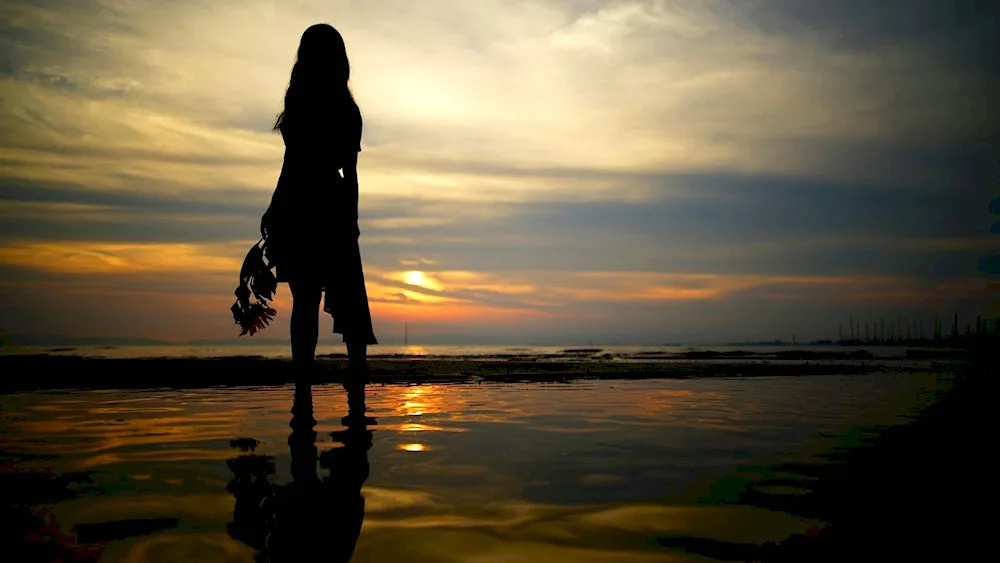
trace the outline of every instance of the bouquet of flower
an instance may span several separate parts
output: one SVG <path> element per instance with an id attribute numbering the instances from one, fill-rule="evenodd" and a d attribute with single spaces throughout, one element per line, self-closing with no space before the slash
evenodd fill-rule
<path id="1" fill-rule="evenodd" d="M 274 267 L 265 261 L 266 238 L 262 238 L 250 250 L 245 259 L 240 272 L 240 284 L 235 293 L 237 300 L 231 308 L 236 324 L 240 325 L 242 331 L 239 336 L 252 335 L 266 327 L 276 314 L 276 310 L 269 306 L 268 301 L 272 300 L 277 288 L 277 279 L 270 269 Z M 256 301 L 250 302 L 251 294 L 255 297 Z"/>

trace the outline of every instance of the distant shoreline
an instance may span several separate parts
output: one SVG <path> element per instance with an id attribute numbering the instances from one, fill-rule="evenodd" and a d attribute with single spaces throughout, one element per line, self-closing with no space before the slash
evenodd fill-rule
<path id="1" fill-rule="evenodd" d="M 945 372 L 962 363 L 960 356 L 948 354 L 937 357 L 884 359 L 849 353 L 804 352 L 796 354 L 777 355 L 718 353 L 675 358 L 637 356 L 623 361 L 565 358 L 445 358 L 372 357 L 369 361 L 369 379 L 374 384 L 525 382 L 565 382 L 584 379 L 625 379 L 804 376 L 815 375 L 854 375 L 891 372 Z M 277 386 L 295 383 L 297 375 L 289 360 L 248 356 L 213 358 L 97 358 L 37 354 L 0 356 L 0 367 L 6 376 L 0 383 L 0 393 L 69 389 L 127 389 Z M 314 384 L 339 383 L 346 373 L 346 358 L 341 355 L 327 355 L 319 359 L 317 369 L 311 378 Z"/>
<path id="2" fill-rule="evenodd" d="M 699 347 L 685 347 L 681 350 L 657 350 L 655 346 L 563 347 L 559 346 L 531 347 L 470 346 L 410 347 L 395 346 L 375 347 L 369 349 L 369 358 L 423 360 L 474 360 L 529 361 L 552 360 L 591 361 L 741 359 L 807 360 L 920 358 L 959 359 L 967 357 L 971 353 L 969 349 L 939 347 L 839 347 L 804 345 L 798 346 L 754 345 L 741 346 Z M 256 353 L 242 347 L 229 348 L 230 353 L 221 353 L 225 348 L 119 346 L 0 346 L 0 358 L 12 356 L 49 356 L 118 359 L 199 359 L 210 360 L 248 357 L 274 359 L 288 359 L 287 346 L 281 345 L 283 353 L 263 352 L 258 348 Z M 317 358 L 345 358 L 345 353 L 324 353 L 320 348 Z"/>

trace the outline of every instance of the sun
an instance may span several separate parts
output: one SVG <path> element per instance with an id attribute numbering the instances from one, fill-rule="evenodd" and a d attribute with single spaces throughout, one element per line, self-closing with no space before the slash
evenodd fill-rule
<path id="1" fill-rule="evenodd" d="M 412 271 L 404 273 L 404 282 L 410 285 L 421 286 L 425 285 L 427 283 L 427 279 L 426 275 L 422 272 L 418 271 Z"/>
<path id="2" fill-rule="evenodd" d="M 434 291 L 441 291 L 443 288 L 442 284 L 437 280 L 421 271 L 408 271 L 402 273 L 401 280 L 406 284 Z"/>

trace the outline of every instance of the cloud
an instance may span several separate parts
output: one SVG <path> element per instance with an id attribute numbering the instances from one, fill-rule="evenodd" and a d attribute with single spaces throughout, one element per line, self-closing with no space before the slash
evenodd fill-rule
<path id="1" fill-rule="evenodd" d="M 449 2 L 417 8 L 407 3 L 380 4 L 380 9 L 353 10 L 352 2 L 277 11 L 265 4 L 242 4 L 238 12 L 226 3 L 119 4 L 110 2 L 58 13 L 36 7 L 19 6 L 16 30 L 49 30 L 23 39 L 22 49 L 37 48 L 6 84 L 11 106 L 31 127 L 82 149 L 81 132 L 87 131 L 103 149 L 122 150 L 154 146 L 155 158 L 249 159 L 243 177 L 274 166 L 281 144 L 265 131 L 280 99 L 298 32 L 316 17 L 335 19 L 348 38 L 355 60 L 355 88 L 365 110 L 372 167 L 397 158 L 611 169 L 701 170 L 708 168 L 760 172 L 809 172 L 810 163 L 796 147 L 796 142 L 916 141 L 932 137 L 946 143 L 988 125 L 950 101 L 964 97 L 968 108 L 985 99 L 980 83 L 903 46 L 837 54 L 803 36 L 770 35 L 747 25 L 733 5 L 719 4 L 709 11 L 695 2 L 613 3 L 579 15 L 550 3 L 484 3 L 471 10 Z M 51 40 L 72 19 L 80 55 L 63 62 L 65 39 Z M 262 123 L 243 132 L 220 124 L 256 114 Z M 108 100 L 106 84 L 116 93 L 133 84 L 135 96 Z M 86 112 L 67 95 L 66 87 L 89 104 Z M 42 127 L 46 119 L 58 129 Z M 111 69 L 128 75 L 109 76 Z"/>
<path id="2" fill-rule="evenodd" d="M 96 245 L 92 243 L 29 243 L 17 247 L 0 248 L 0 262 L 58 273 L 77 273 L 130 274 L 150 272 L 172 273 L 185 270 L 193 270 L 201 272 L 238 272 L 243 260 L 232 259 L 203 246 L 172 244 L 110 244 Z"/>
<path id="3" fill-rule="evenodd" d="M 991 17 L 998 14 L 996 5 L 966 0 L 944 2 L 937 0 L 887 0 L 875 3 L 858 0 L 849 0 L 833 3 L 792 0 L 774 0 L 767 2 L 741 5 L 741 17 L 761 27 L 765 32 L 800 37 L 807 34 L 820 39 L 830 48 L 840 51 L 870 52 L 903 44 L 935 50 L 935 54 L 954 62 L 975 63 L 980 71 L 989 71 L 990 67 L 984 63 L 995 60 L 995 54 L 980 48 L 998 39 Z M 971 61 L 967 60 L 970 55 L 977 56 Z"/>
<path id="4" fill-rule="evenodd" d="M 805 324 L 800 313 L 812 306 L 878 308 L 877 299 L 956 305 L 986 248 L 996 167 L 991 158 L 1000 121 L 988 105 L 998 90 L 991 8 L 974 2 L 737 2 L 728 0 L 407 2 L 403 0 L 275 3 L 187 0 L 162 3 L 92 0 L 71 3 L 0 1 L 0 267 L 16 313 L 9 325 L 54 330 L 71 325 L 44 303 L 43 289 L 60 286 L 100 299 L 107 313 L 68 301 L 59 305 L 106 318 L 100 330 L 150 331 L 131 315 L 163 315 L 167 305 L 142 312 L 141 298 L 182 308 L 188 294 L 200 330 L 225 332 L 236 264 L 252 241 L 281 167 L 282 141 L 270 129 L 288 78 L 299 34 L 311 23 L 328 20 L 344 32 L 352 62 L 352 83 L 366 120 L 360 165 L 362 247 L 377 324 L 409 317 L 435 323 L 437 334 L 488 333 L 528 326 L 634 336 L 681 319 L 743 332 L 764 309 L 745 308 L 748 299 L 768 304 L 778 322 Z M 178 337 L 185 326 L 166 323 L 154 332 Z M 137 283 L 157 297 L 128 292 Z"/>

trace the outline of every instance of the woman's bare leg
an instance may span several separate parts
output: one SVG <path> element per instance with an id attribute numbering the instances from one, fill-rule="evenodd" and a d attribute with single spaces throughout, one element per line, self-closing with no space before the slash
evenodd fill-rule
<path id="1" fill-rule="evenodd" d="M 347 343 L 349 376 L 350 380 L 364 384 L 367 379 L 367 362 L 366 357 L 367 349 L 367 345 L 364 341 L 360 342 L 354 342 L 348 339 Z"/>
<path id="2" fill-rule="evenodd" d="M 296 284 L 290 283 L 289 286 L 293 299 L 292 311 L 290 321 L 290 332 L 293 363 L 297 365 L 310 365 L 314 363 L 319 331 L 319 306 L 322 294 L 321 287 L 311 284 Z"/>

